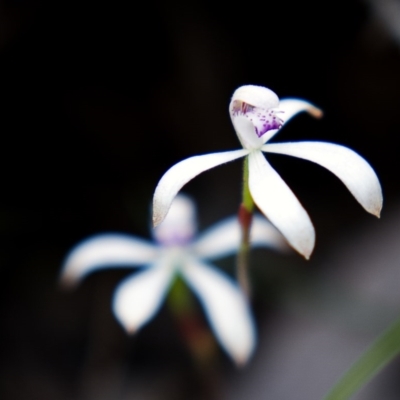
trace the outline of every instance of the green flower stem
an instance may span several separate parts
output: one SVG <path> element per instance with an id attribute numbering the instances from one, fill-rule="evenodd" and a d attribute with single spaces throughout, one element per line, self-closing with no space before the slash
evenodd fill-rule
<path id="1" fill-rule="evenodd" d="M 205 325 L 203 320 L 199 314 L 198 308 L 192 294 L 182 279 L 178 276 L 173 283 L 167 299 L 168 305 L 173 315 L 183 339 L 184 339 L 193 358 L 200 370 L 207 368 L 214 363 L 217 352 L 217 347 L 214 339 L 210 331 Z"/>
<path id="2" fill-rule="evenodd" d="M 242 233 L 241 238 L 241 242 L 237 258 L 237 279 L 243 291 L 250 297 L 250 286 L 248 276 L 248 271 L 250 247 L 250 231 L 254 208 L 254 203 L 249 188 L 248 182 L 249 178 L 248 157 L 245 157 L 243 172 L 243 179 L 242 202 L 239 208 L 238 217 Z"/>
<path id="3" fill-rule="evenodd" d="M 400 353 L 400 317 L 379 337 L 371 345 L 332 388 L 324 398 L 324 400 L 347 400 L 369 381 L 396 356 Z"/>
<path id="4" fill-rule="evenodd" d="M 248 213 L 252 214 L 254 210 L 254 202 L 249 189 L 249 165 L 248 158 L 247 155 L 244 159 L 243 176 L 243 183 L 242 198 L 242 202 L 243 206 L 248 212 Z"/>

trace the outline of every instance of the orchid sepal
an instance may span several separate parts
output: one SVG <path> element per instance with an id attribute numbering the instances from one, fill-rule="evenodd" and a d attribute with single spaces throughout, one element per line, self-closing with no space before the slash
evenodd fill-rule
<path id="1" fill-rule="evenodd" d="M 160 180 L 155 190 L 153 201 L 153 226 L 155 227 L 163 221 L 168 212 L 174 198 L 181 188 L 188 182 L 196 176 L 203 172 L 222 164 L 229 162 L 246 155 L 250 152 L 244 149 L 217 153 L 213 153 L 204 155 L 191 157 L 176 164 L 165 173 Z"/>

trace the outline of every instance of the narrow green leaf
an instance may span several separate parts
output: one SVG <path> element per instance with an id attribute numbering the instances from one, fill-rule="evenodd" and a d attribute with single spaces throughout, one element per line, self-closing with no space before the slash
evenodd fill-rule
<path id="1" fill-rule="evenodd" d="M 361 387 L 367 383 L 384 367 L 396 356 L 400 353 L 400 318 L 392 325 L 376 340 L 369 347 L 332 388 L 324 398 L 324 400 L 347 400 L 358 391 Z"/>

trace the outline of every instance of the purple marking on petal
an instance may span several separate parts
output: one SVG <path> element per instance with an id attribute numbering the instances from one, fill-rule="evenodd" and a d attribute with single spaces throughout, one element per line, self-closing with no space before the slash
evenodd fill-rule
<path id="1" fill-rule="evenodd" d="M 266 110 L 261 108 L 252 106 L 239 100 L 235 100 L 232 105 L 231 111 L 233 117 L 240 115 L 244 116 L 250 120 L 254 126 L 256 135 L 260 137 L 264 135 L 267 131 L 272 130 L 278 129 L 282 126 L 283 122 L 280 118 L 276 116 L 276 112 L 280 111 Z"/>
<path id="2" fill-rule="evenodd" d="M 253 110 L 249 111 L 244 115 L 251 120 L 254 126 L 257 136 L 260 137 L 266 133 L 267 131 L 272 130 L 278 129 L 283 125 L 283 121 L 275 116 L 274 111 L 269 110 L 268 114 L 265 111 L 267 110 L 260 110 L 263 112 L 259 113 L 260 109 L 254 108 Z"/>
<path id="3" fill-rule="evenodd" d="M 186 246 L 192 242 L 194 237 L 194 235 L 190 233 L 191 234 L 186 235 L 182 234 L 175 232 L 177 233 L 171 234 L 167 237 L 159 237 L 157 238 L 157 242 L 161 245 L 166 247 L 181 246 Z"/>

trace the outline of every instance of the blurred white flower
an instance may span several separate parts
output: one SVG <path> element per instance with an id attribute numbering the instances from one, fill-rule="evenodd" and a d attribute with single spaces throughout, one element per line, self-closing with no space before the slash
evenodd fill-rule
<path id="1" fill-rule="evenodd" d="M 222 346 L 237 364 L 245 364 L 255 348 L 255 330 L 248 302 L 238 285 L 227 275 L 207 263 L 208 259 L 220 257 L 236 252 L 240 242 L 240 227 L 236 218 L 229 218 L 219 223 L 195 240 L 196 220 L 194 204 L 189 198 L 181 195 L 175 198 L 167 218 L 153 232 L 156 243 L 150 243 L 132 236 L 117 234 L 107 234 L 95 236 L 76 246 L 66 258 L 61 275 L 61 282 L 66 285 L 76 285 L 87 275 L 96 270 L 110 268 L 144 266 L 143 270 L 125 279 L 116 289 L 113 300 L 113 312 L 124 328 L 130 333 L 134 333 L 153 317 L 160 307 L 174 278 L 178 274 L 185 280 L 198 297 L 216 337 Z M 253 246 L 264 246 L 282 250 L 287 249 L 287 244 L 281 234 L 261 216 L 255 216 L 251 230 L 251 242 Z"/>
<path id="2" fill-rule="evenodd" d="M 278 131 L 286 123 L 299 112 L 306 111 L 315 117 L 322 117 L 322 112 L 310 103 L 299 99 L 284 99 L 280 101 L 274 92 L 264 87 L 249 85 L 238 88 L 234 93 L 229 108 L 231 119 L 243 149 L 191 157 L 176 164 L 163 175 L 155 190 L 153 204 L 153 222 L 156 227 L 165 217 L 175 196 L 185 184 L 199 174 L 218 165 L 246 156 L 249 163 L 249 188 L 254 202 L 267 217 L 281 232 L 292 246 L 305 257 L 309 258 L 313 250 L 315 241 L 315 231 L 307 213 L 291 190 L 268 162 L 262 152 L 285 154 L 315 162 L 331 171 L 342 181 L 357 200 L 367 211 L 379 217 L 382 206 L 382 194 L 379 180 L 370 165 L 355 152 L 343 146 L 324 142 L 298 142 L 266 144 Z"/>

